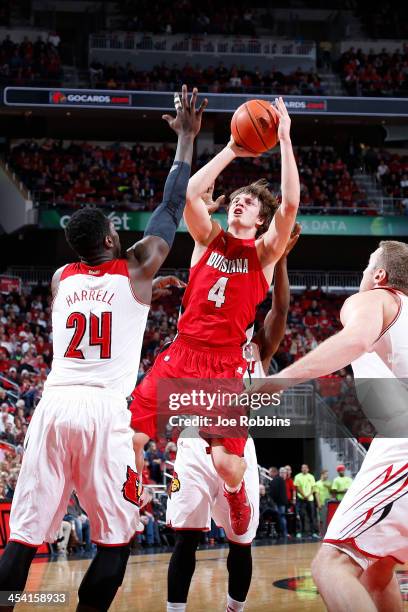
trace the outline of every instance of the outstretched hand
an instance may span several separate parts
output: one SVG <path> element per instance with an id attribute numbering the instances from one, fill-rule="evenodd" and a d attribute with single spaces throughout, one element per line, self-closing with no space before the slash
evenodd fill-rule
<path id="1" fill-rule="evenodd" d="M 177 93 L 174 94 L 174 99 L 176 111 L 176 117 L 166 114 L 161 116 L 178 135 L 184 134 L 195 137 L 200 132 L 202 116 L 204 111 L 208 104 L 208 100 L 205 98 L 197 110 L 196 107 L 198 92 L 197 88 L 193 88 L 192 94 L 189 101 L 187 86 L 183 84 L 181 96 Z"/>
<path id="2" fill-rule="evenodd" d="M 214 202 L 213 198 L 214 186 L 214 182 L 207 191 L 201 194 L 201 198 L 204 202 L 206 206 L 207 210 L 210 215 L 216 211 L 217 211 L 220 206 L 225 202 L 225 195 L 220 195 Z"/>
<path id="3" fill-rule="evenodd" d="M 187 284 L 175 276 L 169 275 L 170 276 L 159 277 L 155 278 L 152 283 L 152 302 L 160 298 L 171 294 L 170 287 L 185 288 Z"/>

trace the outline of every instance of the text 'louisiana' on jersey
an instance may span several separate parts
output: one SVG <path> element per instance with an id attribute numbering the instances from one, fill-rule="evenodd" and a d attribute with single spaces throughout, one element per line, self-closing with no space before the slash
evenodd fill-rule
<path id="1" fill-rule="evenodd" d="M 178 332 L 183 335 L 192 337 L 210 346 L 241 346 L 247 341 L 246 330 L 253 326 L 257 306 L 264 300 L 269 288 L 256 252 L 255 239 L 239 239 L 222 230 L 216 237 L 196 265 L 191 268 L 189 280 L 182 302 L 181 313 L 178 325 Z"/>
<path id="2" fill-rule="evenodd" d="M 138 301 L 133 292 L 130 282 L 127 261 L 123 259 L 116 259 L 93 267 L 80 263 L 69 264 L 63 269 L 58 290 L 53 303 L 52 314 L 53 340 L 53 359 L 52 368 L 46 383 L 46 387 L 80 385 L 104 387 L 128 396 L 134 388 L 138 372 L 142 342 L 149 310 L 149 306 Z"/>

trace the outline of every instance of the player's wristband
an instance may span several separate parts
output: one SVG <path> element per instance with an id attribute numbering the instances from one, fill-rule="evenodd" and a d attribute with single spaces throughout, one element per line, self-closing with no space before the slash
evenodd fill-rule
<path id="1" fill-rule="evenodd" d="M 162 203 L 158 207 L 151 216 L 144 232 L 144 236 L 154 235 L 160 237 L 168 243 L 170 249 L 173 243 L 176 231 L 184 211 L 187 187 L 191 172 L 191 166 L 185 162 L 180 162 L 176 161 L 171 168 L 165 184 Z"/>

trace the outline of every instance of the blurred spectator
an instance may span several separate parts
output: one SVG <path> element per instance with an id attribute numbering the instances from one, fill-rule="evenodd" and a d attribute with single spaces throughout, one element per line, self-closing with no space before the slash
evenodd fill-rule
<path id="1" fill-rule="evenodd" d="M 269 493 L 270 497 L 276 505 L 279 516 L 279 528 L 280 536 L 284 538 L 288 537 L 286 514 L 288 503 L 284 474 L 286 477 L 286 471 L 284 467 L 278 472 L 277 467 L 269 467 L 269 474 L 272 480 L 269 485 Z"/>
<path id="2" fill-rule="evenodd" d="M 294 481 L 297 492 L 297 503 L 301 524 L 301 533 L 296 534 L 299 537 L 306 536 L 311 536 L 316 538 L 320 537 L 316 519 L 315 498 L 315 478 L 309 471 L 309 467 L 306 463 L 301 466 L 301 472 L 296 475 Z"/>
<path id="3" fill-rule="evenodd" d="M 288 504 L 296 504 L 296 489 L 292 476 L 292 468 L 289 464 L 283 467 L 285 467 L 286 475 L 285 482 Z"/>
<path id="4" fill-rule="evenodd" d="M 275 504 L 266 490 L 265 485 L 260 484 L 259 488 L 260 496 L 260 506 L 259 511 L 260 517 L 258 530 L 258 534 L 262 537 L 263 535 L 270 536 L 276 535 L 275 525 L 277 525 L 279 521 L 279 512 Z"/>
<path id="5" fill-rule="evenodd" d="M 320 519 L 320 533 L 323 537 L 326 529 L 327 519 L 327 503 L 331 496 L 331 490 L 332 484 L 328 477 L 328 470 L 324 469 L 321 472 L 320 479 L 316 482 L 315 486 L 316 496 L 316 500 L 318 511 L 318 516 Z"/>
<path id="6" fill-rule="evenodd" d="M 341 501 L 352 483 L 352 478 L 345 475 L 346 468 L 343 464 L 339 464 L 336 469 L 338 476 L 333 480 L 331 490 L 333 494 L 338 501 Z"/>
<path id="7" fill-rule="evenodd" d="M 145 456 L 149 464 L 149 468 L 150 474 L 151 479 L 157 483 L 162 483 L 163 481 L 162 465 L 164 458 L 163 454 L 158 448 L 156 442 L 150 441 L 148 445 L 148 449 Z"/>
<path id="8" fill-rule="evenodd" d="M 71 533 L 72 529 L 71 523 L 69 521 L 63 520 L 60 527 L 55 544 L 59 555 L 66 555 L 67 551 L 67 548 Z"/>
<path id="9" fill-rule="evenodd" d="M 75 530 L 78 546 L 85 546 L 85 551 L 91 551 L 90 526 L 89 519 L 81 507 L 75 492 L 74 491 L 71 495 L 64 520 L 69 522 L 75 526 Z"/>

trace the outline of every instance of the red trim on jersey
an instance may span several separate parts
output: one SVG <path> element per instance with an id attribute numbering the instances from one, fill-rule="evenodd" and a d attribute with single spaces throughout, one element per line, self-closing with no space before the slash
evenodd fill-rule
<path id="1" fill-rule="evenodd" d="M 13 538 L 11 538 L 7 541 L 10 542 L 14 542 L 19 543 L 28 547 L 33 548 L 37 548 L 41 546 L 43 544 L 31 544 L 21 540 Z"/>
<path id="2" fill-rule="evenodd" d="M 109 274 L 121 275 L 129 278 L 128 264 L 126 259 L 112 259 L 112 260 L 104 262 L 98 265 L 92 266 L 87 265 L 82 262 L 77 262 L 69 264 L 66 266 L 61 275 L 60 280 L 61 281 L 71 276 L 81 274 L 89 275 L 99 277 Z"/>
<path id="3" fill-rule="evenodd" d="M 169 523 L 168 522 L 166 526 L 174 530 L 175 531 L 186 531 L 184 530 L 195 531 L 206 532 L 210 531 L 210 528 L 204 527 L 206 528 L 187 527 L 178 528 L 180 527 L 175 527 Z"/>
<path id="4" fill-rule="evenodd" d="M 383 330 L 379 336 L 373 344 L 373 345 L 377 343 L 382 337 L 394 324 L 398 319 L 401 313 L 402 309 L 402 302 L 401 297 L 398 293 L 403 293 L 391 287 L 382 287 L 378 286 L 380 287 L 375 287 L 371 290 L 377 290 L 379 289 L 388 291 L 395 295 L 398 299 L 398 309 L 397 313 L 394 318 L 387 327 Z"/>
<path id="5" fill-rule="evenodd" d="M 232 543 L 236 545 L 242 546 L 244 547 L 253 545 L 252 544 L 253 540 L 250 540 L 252 541 L 247 543 L 237 542 L 227 537 L 228 542 Z"/>
<path id="6" fill-rule="evenodd" d="M 198 265 L 207 255 L 209 250 L 215 247 L 219 240 L 221 235 L 222 237 L 225 233 L 224 230 L 220 227 L 220 231 L 208 245 L 207 245 L 205 250 L 202 255 L 199 259 L 194 265 L 195 266 L 190 266 L 190 273 L 191 275 L 191 271 L 195 269 Z"/>
<path id="7" fill-rule="evenodd" d="M 122 543 L 114 544 L 108 544 L 99 542 L 93 539 L 91 539 L 91 541 L 99 546 L 108 548 L 125 546 L 128 545 L 131 540 L 132 540 L 133 536 L 127 541 Z M 139 532 L 137 531 L 134 533 L 143 533 L 143 531 Z"/>
<path id="8" fill-rule="evenodd" d="M 333 539 L 324 539 L 323 543 L 338 545 L 349 545 L 358 552 L 363 555 L 369 558 L 380 559 L 387 557 L 393 558 L 397 562 L 395 563 L 404 564 L 405 562 L 398 559 L 393 555 L 387 555 L 389 554 L 381 555 L 383 556 L 370 553 L 360 548 L 357 544 L 354 538 L 348 538 L 343 540 Z"/>

